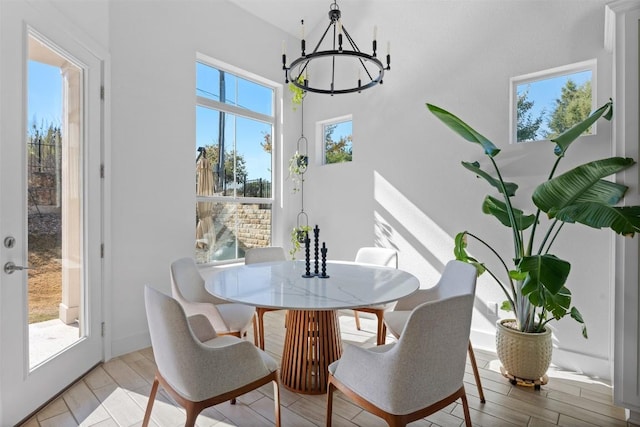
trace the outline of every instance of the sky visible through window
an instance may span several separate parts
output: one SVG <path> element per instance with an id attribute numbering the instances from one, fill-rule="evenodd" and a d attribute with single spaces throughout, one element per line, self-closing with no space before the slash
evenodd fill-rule
<path id="1" fill-rule="evenodd" d="M 34 124 L 39 130 L 41 126 L 46 129 L 50 124 L 56 126 L 61 126 L 62 108 L 62 80 L 60 68 L 35 61 L 29 61 L 28 66 L 28 126 L 30 130 Z"/>
<path id="2" fill-rule="evenodd" d="M 272 134 L 271 125 L 257 120 L 226 114 L 225 131 L 225 151 L 229 153 L 233 150 L 233 142 L 235 141 L 238 154 L 242 155 L 246 163 L 247 180 L 264 179 L 271 181 L 271 156 L 266 155 L 261 143 L 265 141 L 264 134 Z M 224 77 L 225 103 L 244 109 L 267 115 L 273 115 L 273 90 L 241 78 L 226 72 Z M 196 110 L 196 143 L 193 156 L 197 156 L 196 147 L 211 145 L 217 146 L 219 137 L 219 112 L 199 106 Z M 197 95 L 220 102 L 220 72 L 216 69 L 205 64 L 197 63 L 196 81 Z"/>

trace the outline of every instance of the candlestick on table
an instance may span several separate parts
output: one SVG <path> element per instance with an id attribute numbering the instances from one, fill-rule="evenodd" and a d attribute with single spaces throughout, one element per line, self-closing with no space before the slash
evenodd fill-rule
<path id="1" fill-rule="evenodd" d="M 304 239 L 305 247 L 305 274 L 302 276 L 308 278 L 313 277 L 313 276 L 310 271 L 310 239 L 306 233 L 305 236 L 305 241 Z"/>
<path id="2" fill-rule="evenodd" d="M 323 242 L 321 251 L 322 257 L 322 267 L 321 273 L 319 277 L 322 278 L 327 278 L 330 276 L 326 274 L 326 260 L 327 250 L 325 242 Z"/>
<path id="3" fill-rule="evenodd" d="M 319 234 L 320 230 L 317 224 L 314 229 L 314 254 L 315 258 L 314 263 L 314 274 L 318 276 L 319 270 Z"/>

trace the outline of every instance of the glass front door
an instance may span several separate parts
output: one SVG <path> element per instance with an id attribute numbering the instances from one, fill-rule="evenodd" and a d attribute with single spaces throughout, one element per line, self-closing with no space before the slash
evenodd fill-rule
<path id="1" fill-rule="evenodd" d="M 3 8 L 0 14 L 0 47 L 4 55 L 0 84 L 1 97 L 0 158 L 0 260 L 4 270 L 0 273 L 0 370 L 2 377 L 0 388 L 0 425 L 15 425 L 101 361 L 103 357 L 101 296 L 102 292 L 101 226 L 102 220 L 102 181 L 100 175 L 102 141 L 101 60 L 72 37 L 72 28 L 59 28 L 36 4 L 21 2 Z"/>

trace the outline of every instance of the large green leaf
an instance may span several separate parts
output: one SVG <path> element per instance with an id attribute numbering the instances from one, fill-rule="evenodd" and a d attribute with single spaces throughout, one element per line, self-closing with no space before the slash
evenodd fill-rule
<path id="1" fill-rule="evenodd" d="M 556 294 L 552 294 L 545 289 L 543 291 L 544 298 L 542 305 L 547 310 L 552 313 L 555 319 L 559 320 L 567 314 L 570 308 L 571 302 L 571 292 L 566 287 L 562 287 Z M 533 294 L 530 296 L 530 300 Z"/>
<path id="2" fill-rule="evenodd" d="M 572 318 L 581 324 L 582 324 L 582 334 L 585 339 L 588 338 L 588 335 L 586 327 L 584 324 L 584 322 L 583 318 L 581 314 L 576 307 L 572 307 L 571 310 L 570 314 Z"/>
<path id="3" fill-rule="evenodd" d="M 477 271 L 477 275 L 479 276 L 485 272 L 486 270 L 485 266 L 476 259 L 468 255 L 466 250 L 467 244 L 467 232 L 461 232 L 456 235 L 455 240 L 454 254 L 457 260 L 471 264 L 475 266 Z"/>
<path id="4" fill-rule="evenodd" d="M 567 130 L 557 137 L 550 140 L 557 144 L 554 150 L 555 154 L 563 157 L 571 143 L 581 135 L 602 116 L 607 120 L 611 120 L 613 113 L 613 103 L 611 99 L 610 101 L 589 115 L 586 119 Z"/>
<path id="5" fill-rule="evenodd" d="M 534 293 L 539 295 L 543 288 L 551 294 L 555 295 L 563 288 L 569 274 L 571 266 L 570 263 L 550 254 L 538 255 L 523 257 L 518 264 L 519 271 L 527 272 L 528 276 L 523 285 L 522 290 L 523 295 Z"/>
<path id="6" fill-rule="evenodd" d="M 480 165 L 477 161 L 472 163 L 463 161 L 462 164 L 465 168 L 473 172 L 477 175 L 483 178 L 487 181 L 501 193 L 502 193 L 502 188 L 498 179 L 496 179 L 480 168 Z M 510 182 L 504 182 L 504 184 L 508 197 L 514 196 L 518 186 L 517 184 Z"/>
<path id="7" fill-rule="evenodd" d="M 630 158 L 613 157 L 606 159 L 597 160 L 579 166 L 538 186 L 531 197 L 537 207 L 552 217 L 560 210 L 577 202 L 586 197 L 592 200 L 602 200 L 607 199 L 614 200 L 620 192 L 620 187 L 613 185 L 605 185 L 601 183 L 601 179 L 621 171 L 635 164 L 634 160 Z"/>
<path id="8" fill-rule="evenodd" d="M 449 112 L 437 106 L 427 103 L 426 105 L 429 110 L 447 126 L 466 140 L 470 142 L 477 143 L 481 145 L 488 156 L 493 157 L 499 153 L 500 151 L 492 142 L 472 128 L 456 116 Z"/>
<path id="9" fill-rule="evenodd" d="M 624 196 L 628 188 L 626 185 L 620 184 L 605 180 L 601 180 L 597 182 L 590 188 L 576 198 L 575 203 L 592 202 L 600 203 L 612 206 L 617 204 Z"/>
<path id="10" fill-rule="evenodd" d="M 482 205 L 482 209 L 485 214 L 490 214 L 497 218 L 502 224 L 508 227 L 512 227 L 510 217 L 508 214 L 507 207 L 505 203 L 491 196 L 486 196 Z M 535 215 L 525 215 L 521 209 L 512 208 L 513 213 L 516 223 L 516 228 L 519 230 L 524 230 L 531 226 L 535 221 Z"/>
<path id="11" fill-rule="evenodd" d="M 619 234 L 626 236 L 633 237 L 635 233 L 640 232 L 640 206 L 618 207 L 614 207 L 594 202 L 588 202 L 584 203 L 578 203 L 566 207 L 560 210 L 556 214 L 556 218 L 561 221 L 572 223 L 577 222 L 595 228 L 609 228 Z"/>

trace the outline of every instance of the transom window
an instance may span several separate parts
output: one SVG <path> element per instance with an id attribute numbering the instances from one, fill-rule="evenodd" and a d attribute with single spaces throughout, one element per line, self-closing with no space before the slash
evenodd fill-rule
<path id="1" fill-rule="evenodd" d="M 266 82 L 237 70 L 229 71 L 231 67 L 226 67 L 214 61 L 200 58 L 196 63 L 196 128 L 195 165 L 196 199 L 195 256 L 198 263 L 203 264 L 243 258 L 246 248 L 270 246 L 272 225 L 271 214 L 274 193 L 272 172 L 273 134 L 275 122 L 275 89 Z"/>

